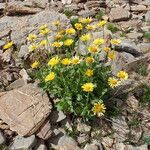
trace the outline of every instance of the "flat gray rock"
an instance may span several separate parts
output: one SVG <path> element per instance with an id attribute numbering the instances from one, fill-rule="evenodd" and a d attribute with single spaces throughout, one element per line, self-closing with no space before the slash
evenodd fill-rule
<path id="1" fill-rule="evenodd" d="M 5 138 L 1 131 L 0 132 L 0 146 L 5 143 Z"/>

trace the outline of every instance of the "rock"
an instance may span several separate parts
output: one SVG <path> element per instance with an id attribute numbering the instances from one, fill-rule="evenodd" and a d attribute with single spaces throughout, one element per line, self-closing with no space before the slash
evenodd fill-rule
<path id="1" fill-rule="evenodd" d="M 50 116 L 50 122 L 52 123 L 56 123 L 61 121 L 65 119 L 66 117 L 66 115 L 61 111 L 53 111 Z"/>
<path id="2" fill-rule="evenodd" d="M 4 46 L 6 42 L 1 40 L 0 41 L 0 48 L 2 48 L 3 44 Z"/>
<path id="3" fill-rule="evenodd" d="M 21 78 L 18 79 L 13 82 L 8 86 L 7 85 L 6 90 L 11 90 L 19 88 L 25 85 L 25 81 Z"/>
<path id="4" fill-rule="evenodd" d="M 141 127 L 132 126 L 130 129 L 130 134 L 131 142 L 136 143 L 138 143 L 142 136 L 143 132 L 141 128 Z"/>
<path id="5" fill-rule="evenodd" d="M 25 58 L 23 59 L 27 58 L 27 57 L 29 54 L 28 46 L 26 45 L 22 45 L 20 48 L 18 55 L 19 58 Z"/>
<path id="6" fill-rule="evenodd" d="M 130 93 L 128 96 L 127 100 L 126 101 L 127 105 L 129 106 L 128 111 L 130 111 L 132 114 L 134 111 L 138 111 L 139 102 L 138 101 L 133 94 Z"/>
<path id="7" fill-rule="evenodd" d="M 61 0 L 61 1 L 64 5 L 67 4 L 71 4 L 72 0 Z"/>
<path id="8" fill-rule="evenodd" d="M 142 38 L 143 34 L 144 33 L 135 32 L 131 32 L 125 35 L 130 39 L 138 39 Z"/>
<path id="9" fill-rule="evenodd" d="M 49 114 L 51 110 L 51 106 L 52 107 L 46 94 L 39 88 L 36 85 L 32 84 L 28 84 L 18 89 L 15 89 L 6 93 L 1 96 L 0 97 L 0 104 L 1 102 L 0 109 L 0 117 L 3 121 L 9 125 L 11 130 L 16 131 L 20 136 L 30 135 L 36 132 L 37 130 L 45 120 Z M 13 111 L 13 116 L 12 114 Z"/>
<path id="10" fill-rule="evenodd" d="M 84 150 L 101 150 L 99 146 L 95 144 L 86 144 L 84 148 Z"/>
<path id="11" fill-rule="evenodd" d="M 72 138 L 67 136 L 68 135 L 60 135 L 56 137 L 53 137 L 53 138 L 49 140 L 49 144 L 53 147 L 52 148 L 56 149 L 65 150 L 80 150 L 80 149 L 77 145 L 77 144 Z"/>
<path id="12" fill-rule="evenodd" d="M 0 130 L 0 146 L 6 142 L 5 139 L 5 138 Z"/>
<path id="13" fill-rule="evenodd" d="M 148 9 L 146 6 L 142 5 L 133 5 L 135 6 L 131 6 L 131 11 L 136 12 L 141 12 L 149 10 Z"/>
<path id="14" fill-rule="evenodd" d="M 31 79 L 26 70 L 24 69 L 25 68 L 21 69 L 19 73 L 26 84 L 30 82 L 31 80 Z"/>
<path id="15" fill-rule="evenodd" d="M 125 52 L 129 53 L 136 57 L 140 56 L 142 53 L 138 47 L 132 42 L 126 40 L 124 41 L 114 49 L 120 52 L 124 51 Z"/>
<path id="16" fill-rule="evenodd" d="M 12 16 L 20 14 L 18 15 L 21 15 L 34 14 L 38 12 L 40 12 L 40 10 L 36 8 L 32 8 L 24 6 L 24 3 L 22 2 L 12 2 L 8 3 L 8 5 L 5 9 L 6 15 Z"/>
<path id="17" fill-rule="evenodd" d="M 125 145 L 122 143 L 116 143 L 115 150 L 125 150 Z"/>
<path id="18" fill-rule="evenodd" d="M 128 136 L 129 132 L 129 128 L 126 122 L 124 117 L 122 116 L 119 117 L 119 116 L 115 118 L 112 118 L 112 127 L 115 132 L 115 135 L 114 136 L 116 137 L 117 141 L 122 142 L 126 140 Z"/>
<path id="19" fill-rule="evenodd" d="M 47 140 L 49 137 L 50 139 L 50 137 L 52 134 L 51 126 L 49 120 L 46 120 L 38 130 L 36 133 L 36 137 L 37 136 L 42 139 L 45 140 Z"/>
<path id="20" fill-rule="evenodd" d="M 14 139 L 13 143 L 9 146 L 9 150 L 20 150 L 21 149 L 26 150 L 30 150 L 35 146 L 36 142 L 36 140 L 35 135 L 33 135 L 31 136 L 26 138 L 18 136 Z"/>
<path id="21" fill-rule="evenodd" d="M 44 141 L 40 140 L 38 140 L 36 145 L 33 150 L 47 150 L 47 148 L 45 144 L 44 145 Z"/>
<path id="22" fill-rule="evenodd" d="M 91 128 L 92 127 L 88 125 L 83 123 L 78 123 L 77 128 L 78 131 L 82 133 L 86 133 L 90 132 Z"/>
<path id="23" fill-rule="evenodd" d="M 150 20 L 150 11 L 148 11 L 145 15 L 145 21 L 149 22 Z"/>
<path id="24" fill-rule="evenodd" d="M 80 16 L 87 17 L 95 16 L 96 15 L 96 11 L 93 9 L 89 10 L 82 10 L 78 12 L 79 17 Z"/>
<path id="25" fill-rule="evenodd" d="M 121 21 L 128 20 L 130 17 L 130 12 L 123 8 L 119 6 L 120 7 L 112 8 L 109 15 L 110 22 L 111 21 Z"/>
<path id="26" fill-rule="evenodd" d="M 136 46 L 139 47 L 141 52 L 145 53 L 150 52 L 150 43 L 141 43 Z"/>
<path id="27" fill-rule="evenodd" d="M 78 143 L 80 144 L 87 143 L 89 140 L 89 135 L 87 134 L 80 134 L 77 138 Z"/>
<path id="28" fill-rule="evenodd" d="M 141 146 L 135 147 L 134 147 L 130 145 L 126 145 L 125 150 L 127 149 L 128 150 L 148 150 L 148 146 L 146 144 Z"/>
<path id="29" fill-rule="evenodd" d="M 113 149 L 114 148 L 115 140 L 109 137 L 103 137 L 102 139 L 102 143 L 105 149 L 106 150 L 110 150 L 111 147 Z"/>

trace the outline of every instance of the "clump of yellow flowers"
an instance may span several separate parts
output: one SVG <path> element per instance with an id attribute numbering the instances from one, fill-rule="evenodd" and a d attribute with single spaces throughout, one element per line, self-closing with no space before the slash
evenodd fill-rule
<path id="1" fill-rule="evenodd" d="M 29 52 L 33 55 L 35 59 L 31 65 L 32 69 L 36 71 L 36 76 L 40 81 L 41 87 L 48 92 L 60 100 L 56 103 L 56 107 L 64 112 L 79 116 L 84 118 L 101 117 L 107 112 L 107 101 L 110 95 L 110 91 L 117 87 L 121 85 L 123 81 L 128 79 L 128 74 L 123 70 L 119 71 L 116 75 L 112 75 L 111 70 L 111 66 L 105 65 L 105 63 L 114 61 L 117 56 L 115 50 L 115 46 L 120 44 L 122 40 L 114 38 L 108 41 L 108 39 L 104 39 L 103 36 L 95 37 L 92 32 L 98 31 L 100 30 L 104 32 L 105 30 L 105 25 L 107 24 L 107 20 L 102 20 L 95 24 L 92 18 L 80 18 L 77 20 L 72 22 L 72 26 L 67 27 L 66 29 L 62 27 L 62 22 L 59 20 L 54 20 L 51 24 L 56 27 L 57 30 L 53 31 L 49 28 L 49 24 L 45 24 L 39 27 L 39 34 L 29 34 L 27 38 L 29 45 Z M 83 54 L 79 48 L 81 42 L 86 48 L 86 53 Z M 9 42 L 4 46 L 4 49 L 12 48 L 13 42 Z M 101 63 L 99 59 L 102 51 L 105 55 L 104 59 Z M 53 34 L 54 38 L 51 38 Z"/>

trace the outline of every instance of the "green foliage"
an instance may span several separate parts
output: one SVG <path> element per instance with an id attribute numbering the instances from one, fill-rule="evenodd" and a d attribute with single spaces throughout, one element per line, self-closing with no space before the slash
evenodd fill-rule
<path id="1" fill-rule="evenodd" d="M 68 9 L 66 9 L 62 12 L 69 18 L 74 15 L 74 12 Z"/>
<path id="2" fill-rule="evenodd" d="M 96 15 L 95 17 L 97 20 L 101 20 L 104 15 L 104 13 L 101 9 Z"/>
<path id="3" fill-rule="evenodd" d="M 111 31 L 112 33 L 116 33 L 119 29 L 112 23 L 110 23 L 107 25 L 107 29 Z"/>
<path id="4" fill-rule="evenodd" d="M 150 42 L 150 32 L 145 32 L 143 36 L 144 36 L 144 38 L 148 39 Z"/>
<path id="5" fill-rule="evenodd" d="M 143 96 L 141 98 L 141 102 L 144 104 L 148 104 L 146 105 L 150 106 L 150 86 L 146 85 L 143 86 L 144 93 L 143 91 Z"/>
<path id="6" fill-rule="evenodd" d="M 147 144 L 150 144 L 150 135 L 145 136 L 143 137 L 143 141 Z"/>
<path id="7" fill-rule="evenodd" d="M 139 74 L 139 75 L 146 76 L 148 75 L 147 64 L 141 63 L 138 65 L 137 66 L 135 70 L 135 72 Z"/>
<path id="8" fill-rule="evenodd" d="M 8 147 L 5 145 L 1 145 L 0 148 L 0 150 L 8 150 Z"/>

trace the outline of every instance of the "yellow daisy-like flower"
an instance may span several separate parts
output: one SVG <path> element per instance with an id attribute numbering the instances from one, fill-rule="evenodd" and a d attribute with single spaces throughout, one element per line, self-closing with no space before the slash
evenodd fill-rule
<path id="1" fill-rule="evenodd" d="M 64 41 L 64 45 L 67 46 L 73 45 L 71 44 L 75 41 L 72 39 L 68 39 Z"/>
<path id="2" fill-rule="evenodd" d="M 5 50 L 8 49 L 12 47 L 14 43 L 12 42 L 13 41 L 9 42 L 3 46 L 4 51 Z"/>
<path id="3" fill-rule="evenodd" d="M 93 70 L 89 69 L 87 69 L 85 73 L 86 76 L 91 77 L 93 74 Z"/>
<path id="4" fill-rule="evenodd" d="M 70 65 L 71 64 L 71 60 L 69 58 L 65 58 L 60 62 L 64 65 Z"/>
<path id="5" fill-rule="evenodd" d="M 92 110 L 95 116 L 96 115 L 99 117 L 103 116 L 106 111 L 106 109 L 105 105 L 101 102 L 96 102 L 98 103 L 94 103 L 94 105 L 92 109 Z"/>
<path id="6" fill-rule="evenodd" d="M 104 21 L 100 21 L 97 25 L 99 27 L 100 27 L 104 26 L 107 22 L 107 20 L 102 20 Z"/>
<path id="7" fill-rule="evenodd" d="M 109 47 L 104 47 L 104 51 L 107 53 L 112 49 Z"/>
<path id="8" fill-rule="evenodd" d="M 32 69 L 36 69 L 39 65 L 40 63 L 38 61 L 34 61 L 36 62 L 32 63 L 32 66 L 31 64 Z"/>
<path id="9" fill-rule="evenodd" d="M 49 66 L 53 67 L 59 63 L 59 59 L 57 55 L 56 57 L 51 58 L 48 63 Z"/>
<path id="10" fill-rule="evenodd" d="M 60 48 L 63 44 L 63 42 L 58 42 L 56 41 L 52 43 L 52 46 L 55 47 Z"/>
<path id="11" fill-rule="evenodd" d="M 120 71 L 117 73 L 117 77 L 121 79 L 119 80 L 127 80 L 128 78 L 128 73 L 124 71 Z"/>
<path id="12" fill-rule="evenodd" d="M 108 83 L 111 88 L 117 87 L 120 83 L 120 81 L 114 77 L 109 77 L 108 79 Z"/>
<path id="13" fill-rule="evenodd" d="M 39 30 L 45 30 L 45 29 L 49 27 L 47 26 L 49 25 L 45 24 L 41 26 L 40 25 Z"/>
<path id="14" fill-rule="evenodd" d="M 51 31 L 47 28 L 44 28 L 46 29 L 40 30 L 40 34 L 45 35 L 46 35 Z"/>
<path id="15" fill-rule="evenodd" d="M 40 47 L 45 46 L 47 44 L 47 40 L 42 40 L 39 44 Z"/>
<path id="16" fill-rule="evenodd" d="M 88 30 L 95 30 L 95 25 L 87 25 L 86 28 Z"/>
<path id="17" fill-rule="evenodd" d="M 67 28 L 69 29 L 66 29 L 66 33 L 71 35 L 75 35 L 76 32 L 75 29 L 71 28 Z"/>
<path id="18" fill-rule="evenodd" d="M 93 44 L 98 46 L 105 43 L 105 40 L 101 38 L 98 38 L 94 40 L 93 43 Z"/>
<path id="19" fill-rule="evenodd" d="M 38 45 L 36 44 L 31 44 L 30 46 L 29 44 L 28 50 L 29 48 L 29 52 L 31 52 L 35 51 L 38 47 Z"/>
<path id="20" fill-rule="evenodd" d="M 80 39 L 85 42 L 85 41 L 89 41 L 91 39 L 91 35 L 89 34 L 85 34 L 81 36 Z"/>
<path id="21" fill-rule="evenodd" d="M 92 46 L 89 46 L 88 50 L 90 51 L 88 52 L 95 53 L 99 52 L 99 47 L 95 45 L 90 45 Z"/>
<path id="22" fill-rule="evenodd" d="M 54 80 L 55 77 L 55 73 L 54 72 L 50 72 L 45 78 L 45 82 Z"/>
<path id="23" fill-rule="evenodd" d="M 52 23 L 52 24 L 56 26 L 60 26 L 61 24 L 59 20 L 55 21 Z"/>
<path id="24" fill-rule="evenodd" d="M 92 22 L 93 19 L 89 17 L 87 18 L 79 18 L 79 22 L 84 23 L 82 24 L 87 24 Z"/>
<path id="25" fill-rule="evenodd" d="M 80 23 L 75 23 L 74 27 L 75 25 L 75 29 L 80 30 L 84 29 L 83 28 L 82 24 Z"/>
<path id="26" fill-rule="evenodd" d="M 119 39 L 112 39 L 111 42 L 112 45 L 119 45 L 121 42 L 121 40 Z"/>
<path id="27" fill-rule="evenodd" d="M 116 55 L 114 51 L 110 51 L 109 53 L 108 51 L 108 58 L 112 60 L 114 60 L 116 57 Z"/>
<path id="28" fill-rule="evenodd" d="M 76 56 L 72 58 L 71 61 L 72 64 L 75 65 L 79 64 L 81 61 L 81 59 L 77 56 Z"/>
<path id="29" fill-rule="evenodd" d="M 94 58 L 92 57 L 87 57 L 86 59 L 86 63 L 91 64 L 94 62 Z"/>
<path id="30" fill-rule="evenodd" d="M 38 37 L 34 34 L 29 34 L 27 38 L 28 41 L 33 41 Z"/>
<path id="31" fill-rule="evenodd" d="M 62 38 L 63 36 L 64 35 L 57 33 L 59 34 L 56 34 L 54 38 L 56 39 L 54 40 L 58 40 Z"/>
<path id="32" fill-rule="evenodd" d="M 88 92 L 92 92 L 93 91 L 95 86 L 94 85 L 93 83 L 85 83 L 82 87 L 83 91 Z"/>

